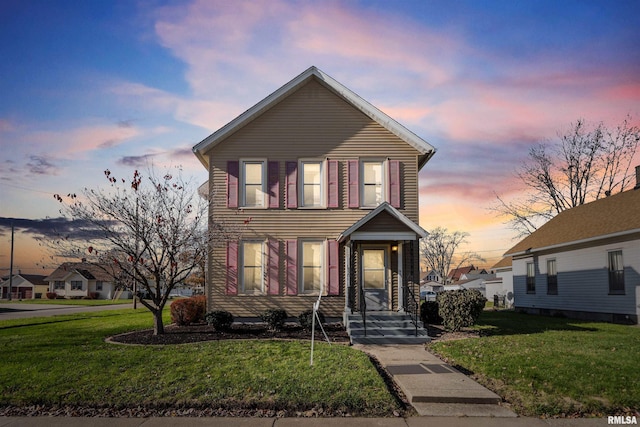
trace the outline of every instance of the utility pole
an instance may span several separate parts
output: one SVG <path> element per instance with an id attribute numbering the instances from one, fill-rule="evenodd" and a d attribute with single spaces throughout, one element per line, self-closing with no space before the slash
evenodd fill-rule
<path id="1" fill-rule="evenodd" d="M 11 242 L 10 263 L 10 268 L 9 285 L 8 300 L 11 301 L 12 299 L 12 294 L 11 296 L 12 290 L 13 268 L 14 243 L 14 223 L 12 219 L 11 226 Z"/>

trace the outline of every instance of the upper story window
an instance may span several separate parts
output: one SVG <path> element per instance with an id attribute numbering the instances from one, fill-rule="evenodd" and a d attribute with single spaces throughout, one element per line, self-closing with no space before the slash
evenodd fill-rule
<path id="1" fill-rule="evenodd" d="M 557 271 L 556 260 L 554 259 L 548 259 L 547 262 L 547 294 L 552 295 L 558 295 L 558 290 Z"/>
<path id="2" fill-rule="evenodd" d="M 533 262 L 528 262 L 526 265 L 526 293 L 534 294 L 535 292 L 535 267 Z"/>
<path id="3" fill-rule="evenodd" d="M 361 207 L 375 207 L 382 203 L 385 199 L 385 187 L 384 172 L 385 166 L 383 161 L 374 161 L 366 160 L 361 162 L 362 179 L 361 182 Z"/>
<path id="4" fill-rule="evenodd" d="M 347 160 L 347 200 L 349 208 L 374 208 L 385 201 L 395 208 L 401 208 L 401 165 L 399 160 L 383 159 L 360 159 L 360 160 Z"/>
<path id="5" fill-rule="evenodd" d="M 266 207 L 266 175 L 267 169 L 265 160 L 244 160 L 240 162 L 240 198 L 242 207 L 255 207 L 259 208 Z"/>
<path id="6" fill-rule="evenodd" d="M 301 181 L 300 185 L 301 197 L 301 207 L 316 207 L 320 208 L 325 206 L 325 169 L 322 161 L 314 161 L 301 160 L 299 166 L 301 172 L 300 175 Z"/>
<path id="7" fill-rule="evenodd" d="M 624 275 L 624 267 L 622 254 L 622 250 L 608 252 L 608 262 L 609 284 L 609 294 L 625 294 Z"/>

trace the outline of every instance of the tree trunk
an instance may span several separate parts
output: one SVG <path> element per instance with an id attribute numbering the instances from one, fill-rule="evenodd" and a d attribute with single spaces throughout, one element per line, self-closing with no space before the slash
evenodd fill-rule
<path id="1" fill-rule="evenodd" d="M 155 310 L 153 311 L 154 321 L 154 335 L 159 335 L 164 334 L 164 328 L 162 316 L 162 311 L 164 310 Z"/>

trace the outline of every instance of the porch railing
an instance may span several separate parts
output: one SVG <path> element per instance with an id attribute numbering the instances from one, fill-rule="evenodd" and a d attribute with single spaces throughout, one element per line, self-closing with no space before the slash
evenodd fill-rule
<path id="1" fill-rule="evenodd" d="M 412 288 L 405 283 L 403 287 L 404 293 L 403 291 L 405 302 L 405 312 L 408 313 L 415 328 L 415 336 L 418 336 L 419 314 L 419 302 L 414 293 Z M 408 283 L 412 283 L 411 277 L 409 278 Z"/>

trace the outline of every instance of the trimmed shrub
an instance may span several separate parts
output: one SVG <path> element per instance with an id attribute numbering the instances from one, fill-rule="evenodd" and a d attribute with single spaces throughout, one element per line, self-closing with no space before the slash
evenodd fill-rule
<path id="1" fill-rule="evenodd" d="M 267 324 L 268 328 L 272 331 L 277 331 L 281 329 L 284 325 L 285 320 L 287 319 L 288 315 L 286 311 L 282 309 L 266 309 L 260 316 L 261 320 Z"/>
<path id="2" fill-rule="evenodd" d="M 205 321 L 206 305 L 206 296 L 198 296 L 194 297 L 177 299 L 170 305 L 171 318 L 173 322 L 180 326 L 185 326 L 194 323 L 199 323 Z"/>
<path id="3" fill-rule="evenodd" d="M 424 325 L 431 324 L 436 324 L 438 325 L 442 324 L 443 320 L 439 313 L 439 305 L 437 301 L 426 301 L 421 304 L 420 309 L 420 318 Z"/>
<path id="4" fill-rule="evenodd" d="M 448 291 L 441 293 L 438 297 L 439 310 L 438 313 L 442 318 L 445 329 L 451 331 L 458 331 L 464 327 L 468 327 L 475 324 L 483 310 L 487 300 L 478 290 L 472 289 L 466 289 L 464 290 Z"/>
<path id="5" fill-rule="evenodd" d="M 46 294 L 46 298 L 49 299 L 56 299 L 57 297 L 57 293 L 53 292 L 47 292 Z"/>
<path id="6" fill-rule="evenodd" d="M 206 313 L 205 318 L 206 323 L 212 326 L 219 331 L 226 331 L 230 329 L 234 319 L 233 315 L 230 312 L 222 310 L 216 310 Z"/>
<path id="7" fill-rule="evenodd" d="M 309 330 L 312 328 L 313 314 L 313 310 L 307 310 L 299 315 L 298 318 L 300 324 L 305 330 Z M 319 310 L 317 313 L 321 323 L 323 324 L 326 323 L 324 314 Z"/>
<path id="8" fill-rule="evenodd" d="M 202 295 L 197 295 L 199 296 L 194 296 L 190 298 L 194 300 L 197 306 L 198 311 L 197 313 L 197 317 L 195 321 L 196 322 L 203 322 L 205 321 L 206 309 L 206 296 Z"/>

